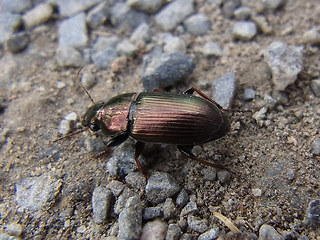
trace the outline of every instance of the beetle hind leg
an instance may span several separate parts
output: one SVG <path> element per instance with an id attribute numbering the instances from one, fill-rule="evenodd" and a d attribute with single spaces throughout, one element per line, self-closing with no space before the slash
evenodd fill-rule
<path id="1" fill-rule="evenodd" d="M 192 150 L 193 146 L 183 146 L 179 145 L 181 146 L 177 146 L 178 150 L 185 155 L 190 158 L 197 161 L 198 162 L 204 165 L 220 169 L 229 171 L 232 172 L 229 169 L 224 166 L 207 161 L 199 158 L 195 156 L 192 152 Z"/>
<path id="2" fill-rule="evenodd" d="M 119 145 L 123 143 L 129 136 L 129 134 L 127 133 L 123 134 L 121 134 L 116 136 L 109 140 L 106 146 L 107 147 L 114 147 Z"/>
<path id="3" fill-rule="evenodd" d="M 148 177 L 147 172 L 146 170 L 140 162 L 138 158 L 140 158 L 138 157 L 142 154 L 145 144 L 146 143 L 139 141 L 138 140 L 135 146 L 136 150 L 135 148 L 135 156 L 134 156 L 136 164 L 137 165 L 140 172 L 144 175 L 147 180 Z"/>

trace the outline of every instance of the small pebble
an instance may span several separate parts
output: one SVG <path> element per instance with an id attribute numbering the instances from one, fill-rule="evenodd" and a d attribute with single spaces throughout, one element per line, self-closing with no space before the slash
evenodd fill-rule
<path id="1" fill-rule="evenodd" d="M 88 37 L 86 23 L 85 15 L 84 13 L 80 13 L 67 19 L 62 21 L 59 27 L 59 46 L 62 47 L 68 46 L 69 47 L 79 48 L 83 48 L 87 45 L 88 41 Z"/>
<path id="2" fill-rule="evenodd" d="M 156 218 L 161 217 L 163 214 L 162 208 L 157 206 L 158 207 L 150 207 L 144 208 L 143 213 L 143 219 L 146 220 L 152 220 Z"/>
<path id="3" fill-rule="evenodd" d="M 310 202 L 307 210 L 306 213 L 304 220 L 305 224 L 309 225 L 314 228 L 319 228 L 320 226 L 320 199 L 317 199 Z"/>
<path id="4" fill-rule="evenodd" d="M 123 190 L 125 186 L 122 182 L 116 180 L 112 180 L 107 186 L 112 192 L 115 197 L 118 197 L 121 193 Z"/>
<path id="5" fill-rule="evenodd" d="M 197 217 L 190 215 L 189 215 L 187 219 L 188 225 L 190 229 L 197 232 L 202 233 L 208 230 L 208 220 L 205 219 L 201 219 Z"/>
<path id="6" fill-rule="evenodd" d="M 95 188 L 92 195 L 92 205 L 93 217 L 93 221 L 98 224 L 102 224 L 106 220 L 111 203 L 112 198 L 112 194 L 110 190 L 108 188 L 99 186 L 100 187 Z"/>
<path id="7" fill-rule="evenodd" d="M 89 73 L 90 72 L 86 72 L 82 75 L 81 80 L 81 84 L 87 89 L 89 89 L 94 86 L 97 82 L 97 81 L 93 74 Z"/>
<path id="8" fill-rule="evenodd" d="M 195 67 L 193 60 L 189 57 L 182 54 L 175 53 L 173 54 L 162 54 L 158 56 L 152 56 L 145 58 L 144 57 L 143 66 L 144 71 L 142 77 L 142 81 L 143 85 L 146 90 L 152 90 L 156 88 L 163 88 L 174 85 L 176 83 L 183 80 L 192 73 Z"/>
<path id="9" fill-rule="evenodd" d="M 303 69 L 303 47 L 292 47 L 282 42 L 272 42 L 266 50 L 264 54 L 266 61 L 270 68 L 272 72 L 272 80 L 274 84 L 274 89 L 279 91 L 283 91 L 287 86 L 294 83 L 297 78 L 297 74 Z"/>
<path id="10" fill-rule="evenodd" d="M 198 240 L 213 240 L 217 238 L 218 238 L 219 232 L 219 227 L 215 226 L 213 227 L 207 231 L 203 233 L 199 236 Z"/>
<path id="11" fill-rule="evenodd" d="M 196 202 L 194 201 L 190 201 L 182 210 L 180 214 L 181 217 L 189 214 L 193 214 L 198 212 L 198 208 Z"/>
<path id="12" fill-rule="evenodd" d="M 312 151 L 314 155 L 320 155 L 320 138 L 315 138 L 312 143 L 311 146 Z"/>
<path id="13" fill-rule="evenodd" d="M 23 230 L 22 225 L 21 225 L 17 223 L 12 223 L 6 226 L 4 232 L 12 236 L 17 236 L 17 237 L 21 236 Z M 1 236 L 0 238 L 1 240 Z"/>
<path id="14" fill-rule="evenodd" d="M 13 53 L 17 53 L 22 51 L 28 46 L 30 39 L 29 34 L 26 32 L 19 32 L 21 33 L 16 33 L 11 35 L 7 40 L 6 42 L 6 46 L 9 51 Z"/>
<path id="15" fill-rule="evenodd" d="M 137 46 L 131 43 L 128 39 L 125 39 L 123 40 L 117 44 L 116 50 L 118 55 L 122 56 L 133 57 L 134 55 L 138 50 Z"/>
<path id="16" fill-rule="evenodd" d="M 4 43 L 16 30 L 18 30 L 21 25 L 22 21 L 20 15 L 16 14 L 12 14 L 7 12 L 0 12 L 0 44 Z"/>
<path id="17" fill-rule="evenodd" d="M 261 15 L 253 15 L 252 14 L 251 19 L 264 34 L 269 34 L 273 33 L 273 31 L 272 27 L 268 22 L 265 16 Z"/>
<path id="18" fill-rule="evenodd" d="M 169 224 L 166 235 L 165 239 L 168 240 L 178 240 L 182 233 L 182 231 L 178 224 Z"/>
<path id="19" fill-rule="evenodd" d="M 194 12 L 193 1 L 194 0 L 176 0 L 169 3 L 155 16 L 155 20 L 158 25 L 165 31 L 170 31 L 174 29 L 179 24 L 189 15 Z"/>
<path id="20" fill-rule="evenodd" d="M 207 41 L 203 47 L 202 52 L 206 57 L 209 57 L 214 56 L 219 57 L 223 55 L 223 51 L 220 47 L 220 46 L 215 43 L 211 41 Z"/>
<path id="21" fill-rule="evenodd" d="M 257 28 L 255 23 L 250 21 L 238 21 L 240 22 L 236 22 L 233 28 L 233 34 L 234 38 L 245 41 L 251 40 L 257 33 Z"/>
<path id="22" fill-rule="evenodd" d="M 56 59 L 59 66 L 64 67 L 80 67 L 85 65 L 85 63 L 80 52 L 74 48 L 72 47 L 65 46 L 61 47 L 58 47 L 56 51 Z"/>
<path id="23" fill-rule="evenodd" d="M 181 190 L 177 196 L 176 200 L 176 204 L 181 208 L 185 206 L 188 202 L 189 201 L 189 197 L 187 192 L 184 188 L 182 189 Z"/>
<path id="24" fill-rule="evenodd" d="M 143 191 L 146 185 L 146 180 L 144 176 L 141 172 L 130 172 L 125 178 L 126 183 L 133 188 L 135 188 L 139 190 Z"/>
<path id="25" fill-rule="evenodd" d="M 261 1 L 263 2 L 265 8 L 269 10 L 275 10 L 284 6 L 286 2 L 286 0 L 265 0 Z"/>
<path id="26" fill-rule="evenodd" d="M 230 181 L 231 177 L 230 173 L 228 172 L 230 171 L 224 170 L 220 170 L 222 171 L 218 171 L 217 174 L 218 180 L 222 183 L 226 183 Z"/>
<path id="27" fill-rule="evenodd" d="M 141 23 L 133 32 L 130 37 L 130 41 L 135 42 L 133 43 L 142 42 L 144 43 L 150 40 L 151 38 L 149 25 L 146 23 Z"/>
<path id="28" fill-rule="evenodd" d="M 118 231 L 117 237 L 127 239 L 139 239 L 141 233 L 142 225 L 142 207 L 141 202 L 139 196 L 133 196 L 135 197 L 130 197 L 127 201 L 123 210 L 119 215 L 118 221 L 119 227 L 119 233 Z"/>
<path id="29" fill-rule="evenodd" d="M 192 34 L 193 35 L 201 35 L 206 33 L 209 31 L 211 24 L 209 19 L 206 15 L 202 14 L 195 14 L 191 16 L 184 21 L 184 24 L 188 32 Z"/>
<path id="30" fill-rule="evenodd" d="M 225 16 L 229 18 L 231 18 L 233 16 L 235 9 L 241 5 L 241 1 L 239 0 L 224 0 L 223 2 L 222 11 L 224 15 Z"/>
<path id="31" fill-rule="evenodd" d="M 175 218 L 177 215 L 177 208 L 176 208 L 174 203 L 172 199 L 173 198 L 167 198 L 164 203 L 162 207 L 163 209 L 163 215 L 165 220 L 167 220 Z"/>
<path id="32" fill-rule="evenodd" d="M 229 72 L 223 76 L 213 81 L 212 86 L 213 91 L 212 96 L 213 99 L 220 105 L 225 109 L 229 108 L 231 106 L 236 89 L 236 80 L 235 75 L 233 72 Z"/>
<path id="33" fill-rule="evenodd" d="M 159 203 L 163 201 L 167 198 L 172 196 L 180 190 L 180 187 L 172 176 L 167 173 L 161 172 L 155 171 L 157 172 L 153 172 L 149 179 L 145 189 L 146 195 L 148 200 L 153 203 Z"/>
<path id="34" fill-rule="evenodd" d="M 154 13 L 158 11 L 165 3 L 167 1 L 163 0 L 128 0 L 127 3 L 127 5 L 137 10 L 142 11 L 148 13 Z"/>
<path id="35" fill-rule="evenodd" d="M 167 228 L 167 223 L 166 223 L 161 220 L 157 219 L 152 222 L 148 222 L 143 226 L 141 236 L 139 239 L 142 240 L 158 240 L 165 239 Z"/>
<path id="36" fill-rule="evenodd" d="M 73 112 L 69 114 L 60 122 L 59 129 L 59 133 L 64 136 L 68 134 L 71 130 L 74 124 L 74 123 L 77 119 L 77 114 L 74 112 Z"/>
<path id="37" fill-rule="evenodd" d="M 320 45 L 320 34 L 316 27 L 313 28 L 305 32 L 302 37 L 302 41 L 305 43 L 309 43 L 313 45 Z"/>
<path id="38" fill-rule="evenodd" d="M 110 67 L 111 65 L 118 57 L 116 49 L 116 46 L 120 39 L 116 36 L 112 36 L 110 37 L 99 37 L 93 47 L 92 60 L 96 66 L 100 68 L 100 69 L 104 69 Z"/>
<path id="39" fill-rule="evenodd" d="M 117 197 L 114 206 L 113 211 L 118 215 L 123 211 L 127 202 L 129 198 L 137 196 L 137 194 L 132 190 L 127 187 L 125 187 L 121 194 Z"/>
<path id="40" fill-rule="evenodd" d="M 86 17 L 87 24 L 92 28 L 95 28 L 100 26 L 104 24 L 108 20 L 109 12 L 111 11 L 110 8 L 109 3 L 105 1 L 106 2 L 102 2 L 91 9 L 88 13 Z"/>
<path id="41" fill-rule="evenodd" d="M 63 17 L 67 17 L 75 15 L 75 14 L 80 12 L 85 11 L 95 5 L 100 0 L 67 0 L 69 1 L 63 0 L 57 0 L 55 1 L 58 7 L 59 14 Z"/>
<path id="42" fill-rule="evenodd" d="M 246 88 L 244 91 L 244 99 L 247 100 L 251 100 L 255 98 L 255 90 L 251 88 Z"/>
<path id="43" fill-rule="evenodd" d="M 263 224 L 260 229 L 259 232 L 259 240 L 270 240 L 268 239 L 277 240 L 285 240 L 285 238 L 278 233 L 272 226 L 265 224 Z"/>
<path id="44" fill-rule="evenodd" d="M 203 175 L 203 177 L 204 179 L 209 181 L 213 181 L 215 180 L 217 176 L 217 172 L 215 168 L 203 168 L 201 171 Z"/>
<path id="45" fill-rule="evenodd" d="M 87 227 L 84 225 L 80 225 L 82 226 L 79 226 L 76 230 L 77 233 L 81 233 L 82 234 L 86 231 Z"/>
<path id="46" fill-rule="evenodd" d="M 235 8 L 234 14 L 233 12 L 235 18 L 238 20 L 246 20 L 251 17 L 252 12 L 251 8 L 246 6 L 242 6 L 240 7 L 236 9 Z"/>
<path id="47" fill-rule="evenodd" d="M 261 189 L 257 188 L 253 188 L 255 189 L 252 189 L 252 192 L 253 196 L 258 197 L 259 197 L 263 194 L 262 193 Z"/>
<path id="48" fill-rule="evenodd" d="M 25 28 L 30 29 L 36 26 L 46 22 L 51 18 L 53 12 L 53 8 L 51 4 L 47 3 L 41 3 L 32 9 L 26 12 L 22 17 L 24 24 Z"/>
<path id="49" fill-rule="evenodd" d="M 317 97 L 320 97 L 320 79 L 314 79 L 310 81 L 312 82 L 311 83 L 310 85 L 313 92 Z"/>
<path id="50" fill-rule="evenodd" d="M 167 37 L 166 37 L 164 41 L 165 41 L 164 50 L 164 52 L 169 54 L 173 53 L 177 53 L 184 54 L 186 53 L 186 45 L 183 39 L 178 37 L 175 37 L 171 35 Z"/>

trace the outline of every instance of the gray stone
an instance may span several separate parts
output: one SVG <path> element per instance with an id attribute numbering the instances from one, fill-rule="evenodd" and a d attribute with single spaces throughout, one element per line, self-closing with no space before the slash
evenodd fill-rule
<path id="1" fill-rule="evenodd" d="M 226 170 L 220 170 L 222 171 L 218 171 L 217 176 L 220 182 L 222 183 L 226 183 L 230 181 L 231 177 L 230 172 Z"/>
<path id="2" fill-rule="evenodd" d="M 30 39 L 29 34 L 26 32 L 19 32 L 21 33 L 16 33 L 11 35 L 7 40 L 6 43 L 7 50 L 13 53 L 17 53 L 23 50 L 28 46 Z"/>
<path id="3" fill-rule="evenodd" d="M 320 138 L 315 138 L 312 143 L 311 146 L 311 147 L 313 154 L 318 155 L 320 155 Z"/>
<path id="4" fill-rule="evenodd" d="M 118 55 L 123 56 L 129 57 L 133 57 L 136 53 L 138 50 L 137 46 L 132 43 L 127 39 L 125 39 L 123 40 L 117 44 L 116 50 Z"/>
<path id="5" fill-rule="evenodd" d="M 186 52 L 186 45 L 183 39 L 178 37 L 175 37 L 170 34 L 166 36 L 164 40 L 165 44 L 163 50 L 164 48 L 164 52 L 169 53 L 167 54 L 176 53 L 185 54 Z"/>
<path id="6" fill-rule="evenodd" d="M 16 188 L 15 199 L 18 205 L 23 208 L 32 211 L 37 211 L 50 206 L 54 203 L 55 199 L 59 193 L 62 185 L 62 180 L 53 178 L 47 175 L 40 175 L 42 176 L 27 178 L 23 179 L 16 184 Z"/>
<path id="7" fill-rule="evenodd" d="M 3 12 L 17 13 L 21 13 L 28 9 L 32 7 L 32 1 L 30 0 L 0 0 L 0 11 Z"/>
<path id="8" fill-rule="evenodd" d="M 250 17 L 252 13 L 252 11 L 250 7 L 244 6 L 242 6 L 240 7 L 236 9 L 235 9 L 234 13 L 233 13 L 236 19 L 239 20 L 245 20 L 249 18 L 250 18 Z"/>
<path id="9" fill-rule="evenodd" d="M 215 168 L 203 168 L 201 171 L 203 175 L 203 178 L 206 180 L 210 181 L 214 181 L 217 177 L 217 172 Z"/>
<path id="10" fill-rule="evenodd" d="M 125 186 L 122 182 L 116 180 L 112 180 L 107 186 L 112 192 L 115 197 L 118 197 L 122 192 Z"/>
<path id="11" fill-rule="evenodd" d="M 193 1 L 194 0 L 176 0 L 172 2 L 171 2 L 164 7 L 156 16 L 155 18 L 156 22 L 162 29 L 166 31 L 170 31 L 172 30 L 179 24 L 189 15 L 194 12 Z"/>
<path id="12" fill-rule="evenodd" d="M 225 16 L 229 18 L 231 18 L 233 15 L 236 8 L 241 5 L 241 4 L 240 0 L 227 0 L 223 1 L 222 11 L 224 15 Z"/>
<path id="13" fill-rule="evenodd" d="M 259 231 L 259 240 L 270 240 L 268 239 L 277 240 L 284 240 L 285 238 L 278 233 L 272 226 L 265 224 L 263 225 L 262 225 Z"/>
<path id="14" fill-rule="evenodd" d="M 266 60 L 272 72 L 272 80 L 274 84 L 274 89 L 280 91 L 284 90 L 287 86 L 295 82 L 297 75 L 303 68 L 303 47 L 291 47 L 286 44 L 282 42 L 272 42 L 266 50 L 264 54 Z"/>
<path id="15" fill-rule="evenodd" d="M 194 14 L 186 19 L 184 22 L 185 28 L 186 26 L 187 31 L 193 35 L 199 35 L 206 34 L 210 29 L 211 24 L 209 19 L 206 15 L 202 14 Z"/>
<path id="16" fill-rule="evenodd" d="M 70 18 L 65 20 L 60 24 L 59 29 L 59 46 L 62 47 L 67 46 L 77 48 L 83 48 L 87 45 L 88 41 L 88 38 L 86 24 L 85 15 L 84 13 L 80 13 Z"/>
<path id="17" fill-rule="evenodd" d="M 308 43 L 314 45 L 320 45 L 320 34 L 317 28 L 318 27 L 315 27 L 305 32 L 302 37 L 302 41 L 305 43 Z"/>
<path id="18" fill-rule="evenodd" d="M 102 25 L 107 21 L 109 14 L 110 10 L 111 11 L 109 3 L 105 1 L 99 4 L 93 8 L 89 11 L 86 18 L 88 25 L 92 28 L 94 28 Z"/>
<path id="19" fill-rule="evenodd" d="M 119 231 L 117 235 L 117 237 L 127 239 L 139 239 L 140 233 L 141 233 L 142 223 L 142 207 L 141 202 L 139 196 L 133 196 L 135 197 L 130 197 L 127 201 L 124 209 L 120 214 L 118 220 L 119 227 Z"/>
<path id="20" fill-rule="evenodd" d="M 233 30 L 233 34 L 234 38 L 245 41 L 251 40 L 257 33 L 257 28 L 255 23 L 250 21 L 239 21 L 234 24 Z"/>
<path id="21" fill-rule="evenodd" d="M 145 176 L 140 172 L 130 172 L 125 178 L 127 184 L 133 188 L 135 188 L 139 190 L 143 191 L 144 187 L 145 189 L 146 181 Z"/>
<path id="22" fill-rule="evenodd" d="M 134 31 L 131 35 L 130 38 L 131 41 L 134 42 L 146 42 L 150 40 L 151 38 L 149 25 L 146 23 L 141 23 Z"/>
<path id="23" fill-rule="evenodd" d="M 82 75 L 81 80 L 81 84 L 87 89 L 89 89 L 94 86 L 97 82 L 97 80 L 93 74 L 88 72 L 86 72 Z"/>
<path id="24" fill-rule="evenodd" d="M 129 142 L 126 142 L 121 145 L 115 149 L 112 156 L 109 160 L 106 165 L 108 171 L 111 176 L 119 176 L 123 177 L 127 175 L 130 172 L 136 171 L 138 168 L 134 159 L 134 151 L 135 151 L 133 147 Z M 138 158 L 142 160 L 142 157 Z"/>
<path id="25" fill-rule="evenodd" d="M 59 66 L 64 67 L 80 67 L 85 65 L 85 63 L 80 52 L 74 48 L 72 47 L 65 46 L 61 47 L 58 47 L 56 51 L 56 59 Z"/>
<path id="26" fill-rule="evenodd" d="M 122 193 L 116 199 L 116 201 L 114 205 L 114 213 L 119 214 L 123 211 L 127 202 L 127 201 L 129 198 L 138 196 L 134 191 L 126 187 L 125 187 Z"/>
<path id="27" fill-rule="evenodd" d="M 5 12 L 0 12 L 0 44 L 4 43 L 21 25 L 22 21 L 20 15 L 17 14 L 13 14 Z"/>
<path id="28" fill-rule="evenodd" d="M 19 237 L 22 233 L 23 230 L 22 225 L 21 225 L 17 223 L 12 223 L 8 225 L 6 225 L 4 230 L 5 232 L 6 233 L 12 236 L 16 236 Z M 1 240 L 1 236 L 0 238 Z"/>
<path id="29" fill-rule="evenodd" d="M 213 91 L 212 98 L 220 105 L 225 109 L 229 108 L 231 106 L 236 89 L 236 80 L 235 75 L 233 72 L 229 72 L 223 76 L 213 81 L 212 86 Z"/>
<path id="30" fill-rule="evenodd" d="M 146 90 L 152 90 L 155 88 L 164 88 L 168 86 L 173 85 L 177 82 L 183 80 L 192 73 L 195 66 L 193 61 L 190 57 L 180 54 L 176 53 L 174 54 L 162 54 L 158 56 L 153 56 L 144 58 L 143 66 L 144 70 L 142 77 L 142 81 L 143 85 Z"/>
<path id="31" fill-rule="evenodd" d="M 190 229 L 197 232 L 202 233 L 208 230 L 208 220 L 205 219 L 201 219 L 197 217 L 190 215 L 189 215 L 187 219 L 188 225 Z"/>
<path id="32" fill-rule="evenodd" d="M 305 216 L 304 221 L 305 224 L 310 226 L 314 228 L 319 228 L 320 226 L 320 199 L 317 199 L 310 202 Z"/>
<path id="33" fill-rule="evenodd" d="M 105 187 L 100 186 L 94 189 L 92 196 L 92 205 L 93 217 L 93 221 L 98 224 L 102 224 L 106 220 L 111 203 L 110 203 L 112 199 L 112 195 L 111 190 Z"/>
<path id="34" fill-rule="evenodd" d="M 124 29 L 130 31 L 138 26 L 143 23 L 147 23 L 149 18 L 147 14 L 133 10 L 125 3 L 119 2 L 112 7 L 111 14 L 111 22 L 115 27 Z"/>
<path id="35" fill-rule="evenodd" d="M 143 219 L 146 220 L 151 220 L 162 216 L 163 214 L 162 208 L 157 206 L 158 207 L 148 207 L 143 210 Z"/>
<path id="36" fill-rule="evenodd" d="M 214 56 L 215 56 L 219 57 L 223 55 L 223 52 L 219 45 L 218 45 L 215 43 L 211 41 L 208 41 L 208 43 L 207 41 L 203 47 L 202 52 L 205 56 L 209 57 Z"/>
<path id="37" fill-rule="evenodd" d="M 142 234 L 141 235 L 140 240 L 159 240 L 164 239 L 166 234 L 167 228 L 167 223 L 166 223 L 159 219 L 158 219 L 151 222 L 147 222 L 144 226 L 142 230 Z"/>
<path id="38" fill-rule="evenodd" d="M 137 10 L 149 13 L 154 13 L 158 11 L 164 4 L 167 1 L 163 0 L 128 0 L 127 3 L 127 5 Z"/>
<path id="39" fill-rule="evenodd" d="M 58 8 L 59 12 L 61 16 L 68 17 L 76 14 L 77 13 L 84 11 L 90 8 L 96 4 L 100 0 L 67 0 L 69 1 L 63 0 L 57 0 Z"/>
<path id="40" fill-rule="evenodd" d="M 24 23 L 25 28 L 29 29 L 33 27 L 41 24 L 46 22 L 47 21 L 51 18 L 53 12 L 53 8 L 51 4 L 47 3 L 41 3 L 32 9 L 28 11 L 24 14 L 22 18 Z"/>
<path id="41" fill-rule="evenodd" d="M 164 203 L 162 207 L 163 209 L 163 215 L 165 220 L 167 220 L 175 218 L 177 215 L 177 209 L 172 199 L 173 198 L 167 198 Z"/>
<path id="42" fill-rule="evenodd" d="M 218 238 L 219 232 L 219 227 L 215 226 L 213 227 L 207 231 L 203 233 L 199 236 L 198 240 L 213 240 Z"/>
<path id="43" fill-rule="evenodd" d="M 155 203 L 159 203 L 163 201 L 167 198 L 172 196 L 177 193 L 180 189 L 180 187 L 172 176 L 167 173 L 160 172 L 156 171 L 150 177 L 147 184 L 145 189 L 147 198 L 150 202 Z"/>
<path id="44" fill-rule="evenodd" d="M 181 217 L 187 215 L 197 213 L 198 211 L 197 205 L 195 201 L 191 200 L 182 210 L 180 214 Z"/>
<path id="45" fill-rule="evenodd" d="M 120 39 L 116 36 L 113 36 L 109 37 L 102 37 L 98 38 L 97 42 L 94 44 L 92 56 L 92 60 L 96 66 L 100 68 L 101 69 L 105 69 L 109 67 L 110 67 L 114 60 L 116 60 L 118 56 L 116 50 L 116 45 L 119 40 Z"/>
<path id="46" fill-rule="evenodd" d="M 265 8 L 269 10 L 275 10 L 284 6 L 286 2 L 286 0 L 264 0 L 262 1 Z"/>
<path id="47" fill-rule="evenodd" d="M 311 83 L 310 85 L 313 92 L 317 97 L 320 97 L 320 79 L 314 79 L 310 81 L 312 82 Z"/>
<path id="48" fill-rule="evenodd" d="M 181 208 L 185 206 L 188 202 L 189 201 L 189 197 L 187 192 L 184 188 L 182 189 L 181 190 L 177 196 L 176 200 L 176 204 Z"/>
<path id="49" fill-rule="evenodd" d="M 182 233 L 182 231 L 178 224 L 169 224 L 166 235 L 165 239 L 168 240 L 178 240 Z"/>
<path id="50" fill-rule="evenodd" d="M 251 88 L 246 88 L 244 91 L 244 99 L 247 100 L 251 100 L 255 98 L 255 90 Z"/>

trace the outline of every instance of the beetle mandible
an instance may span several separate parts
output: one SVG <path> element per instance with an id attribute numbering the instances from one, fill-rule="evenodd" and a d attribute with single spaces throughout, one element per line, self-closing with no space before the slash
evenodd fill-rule
<path id="1" fill-rule="evenodd" d="M 226 135 L 230 130 L 231 124 L 223 108 L 217 103 L 198 89 L 194 88 L 190 88 L 183 93 L 174 93 L 158 91 L 134 93 L 125 93 L 116 96 L 107 101 L 103 101 L 96 103 L 88 109 L 82 120 L 82 124 L 85 128 L 89 128 L 94 132 L 101 130 L 104 135 L 112 137 L 107 143 L 107 147 L 113 147 L 121 144 L 129 137 L 136 139 L 135 161 L 140 171 L 146 176 L 146 172 L 137 158 L 142 154 L 145 143 L 150 142 L 177 145 L 178 150 L 188 157 L 210 166 L 224 168 L 219 165 L 197 158 L 192 152 L 193 146 L 216 140 Z M 194 92 L 198 93 L 201 97 L 193 96 Z"/>

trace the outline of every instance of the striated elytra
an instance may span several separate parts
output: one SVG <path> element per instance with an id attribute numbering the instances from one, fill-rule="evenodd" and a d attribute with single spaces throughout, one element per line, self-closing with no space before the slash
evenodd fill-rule
<path id="1" fill-rule="evenodd" d="M 82 121 L 82 125 L 87 128 L 88 127 L 93 131 L 101 130 L 106 136 L 111 136 L 111 139 L 107 142 L 107 147 L 113 147 L 123 143 L 129 136 L 138 141 L 136 145 L 135 160 L 140 170 L 145 174 L 145 172 L 138 159 L 142 152 L 146 142 L 170 144 L 176 145 L 181 152 L 189 157 L 209 166 L 218 166 L 214 164 L 197 158 L 192 152 L 193 146 L 204 143 L 216 140 L 226 135 L 230 130 L 230 121 L 222 107 L 199 90 L 195 88 L 191 88 L 182 93 L 173 93 L 157 91 L 152 92 L 130 93 L 125 93 L 114 97 L 107 101 L 99 102 L 90 107 L 84 116 Z M 192 95 L 195 91 L 201 96 L 199 97 Z"/>

